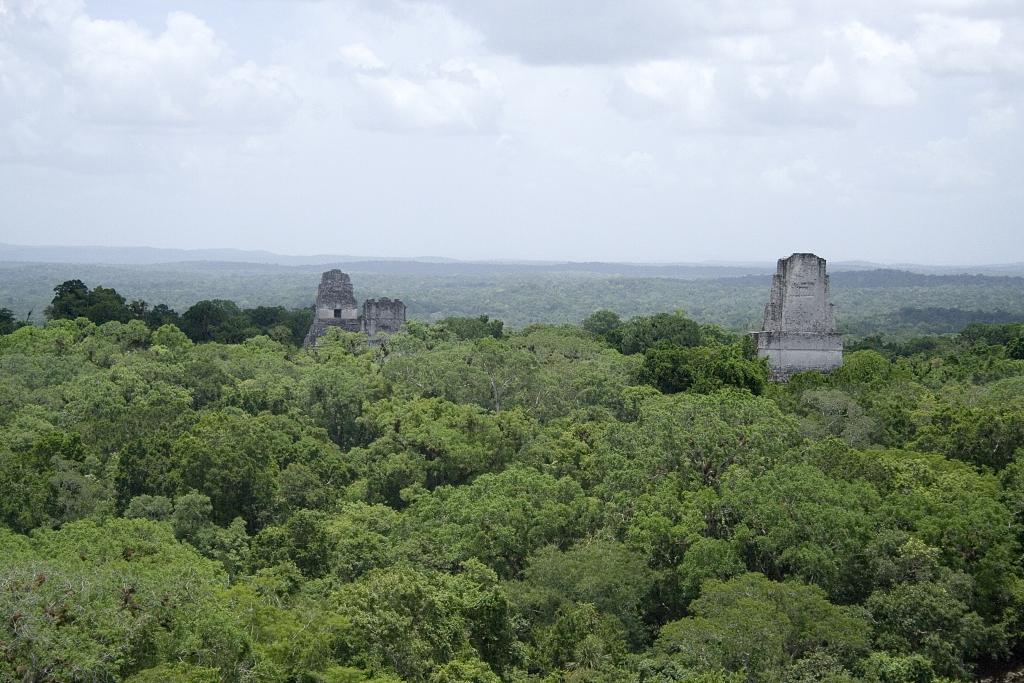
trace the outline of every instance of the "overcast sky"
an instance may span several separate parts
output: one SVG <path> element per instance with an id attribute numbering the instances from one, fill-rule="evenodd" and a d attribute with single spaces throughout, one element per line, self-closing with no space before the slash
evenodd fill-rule
<path id="1" fill-rule="evenodd" d="M 84 244 L 267 249 L 283 253 L 653 261 L 762 260 L 808 250 L 835 260 L 968 264 L 1024 260 L 1024 3 L 1019 0 L 720 0 L 376 0 L 326 1 L 0 0 L 0 241 L 26 244 Z"/>

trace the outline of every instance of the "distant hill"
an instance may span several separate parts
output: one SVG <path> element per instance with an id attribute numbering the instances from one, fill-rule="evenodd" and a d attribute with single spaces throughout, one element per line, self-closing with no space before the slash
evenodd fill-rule
<path id="1" fill-rule="evenodd" d="M 146 247 L 63 246 L 57 245 L 37 246 L 0 243 L 0 261 L 56 263 L 78 263 L 120 265 L 147 265 L 194 261 L 261 263 L 283 265 L 318 264 L 339 261 L 360 261 L 361 257 L 344 255 L 315 255 L 299 256 L 283 255 L 261 250 L 223 249 L 178 249 Z M 437 258 L 424 257 L 422 261 L 445 261 Z"/>
<path id="2" fill-rule="evenodd" d="M 229 299 L 244 307 L 262 306 L 309 307 L 312 303 L 322 271 L 335 265 L 351 273 L 358 299 L 390 296 L 404 300 L 411 318 L 430 321 L 452 315 L 496 317 L 514 329 L 533 323 L 577 323 L 598 309 L 611 309 L 626 317 L 681 309 L 698 321 L 717 324 L 735 330 L 754 330 L 760 323 L 771 282 L 770 269 L 751 275 L 749 266 L 649 266 L 622 264 L 523 264 L 437 263 L 377 260 L 303 265 L 201 261 L 146 265 L 118 264 L 0 262 L 0 308 L 9 308 L 19 320 L 43 321 L 43 311 L 53 297 L 53 288 L 68 279 L 81 279 L 89 286 L 112 287 L 128 299 L 167 304 L 181 313 L 201 299 Z M 929 274 L 883 269 L 832 272 L 832 297 L 842 332 L 857 335 L 955 332 L 968 322 L 1024 320 L 1024 277 L 962 274 Z"/>
<path id="3" fill-rule="evenodd" d="M 702 279 L 770 275 L 776 269 L 773 262 L 634 263 L 544 261 L 467 261 L 438 257 L 396 258 L 325 254 L 303 255 L 284 255 L 262 250 L 225 249 L 170 249 L 150 247 L 54 246 L 31 246 L 0 243 L 0 262 L 19 263 L 129 265 L 150 265 L 189 264 L 189 268 L 229 271 L 234 267 L 251 272 L 260 270 L 260 266 L 280 266 L 313 271 L 335 267 L 352 272 L 413 275 L 492 275 L 567 274 L 653 278 Z M 1003 275 L 1024 276 L 1024 263 L 975 266 L 931 266 L 911 264 L 889 265 L 864 262 L 837 262 L 829 263 L 831 273 L 875 272 L 897 268 L 904 272 L 937 275 Z"/>
<path id="4" fill-rule="evenodd" d="M 1024 276 L 1008 271 L 1004 274 L 952 273 L 927 273 L 893 269 L 877 268 L 869 270 L 834 270 L 829 276 L 833 291 L 837 288 L 859 289 L 956 286 L 1024 285 Z M 749 275 L 734 279 L 737 283 L 741 281 L 755 286 L 770 283 L 765 276 Z"/>

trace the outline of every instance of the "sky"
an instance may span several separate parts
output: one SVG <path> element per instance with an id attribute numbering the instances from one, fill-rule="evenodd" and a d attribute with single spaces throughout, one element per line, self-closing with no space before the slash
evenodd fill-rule
<path id="1" fill-rule="evenodd" d="M 0 0 L 0 243 L 262 249 L 288 254 L 671 262 L 767 260 L 806 250 L 833 260 L 962 264 L 1024 262 L 1024 3 L 1019 0 L 617 0 L 201 0 Z"/>

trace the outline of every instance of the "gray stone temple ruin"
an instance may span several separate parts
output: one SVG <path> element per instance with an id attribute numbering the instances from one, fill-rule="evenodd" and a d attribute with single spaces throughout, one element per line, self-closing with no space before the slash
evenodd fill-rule
<path id="1" fill-rule="evenodd" d="M 367 334 L 372 343 L 379 340 L 379 335 L 393 333 L 400 330 L 406 319 L 406 307 L 401 300 L 386 298 L 364 300 L 361 312 L 354 295 L 353 286 L 349 275 L 336 268 L 323 273 L 318 287 L 313 321 L 304 341 L 306 347 L 314 346 L 319 338 L 331 327 L 337 327 L 350 332 L 361 332 Z"/>
<path id="2" fill-rule="evenodd" d="M 769 301 L 766 305 L 762 331 L 753 333 L 756 340 L 758 356 L 768 359 L 774 381 L 786 381 L 795 373 L 811 370 L 826 372 L 842 366 L 843 340 L 836 330 L 833 306 L 829 301 L 829 280 L 826 270 L 826 260 L 809 253 L 795 253 L 788 258 L 778 260 L 777 271 L 774 276 Z"/>

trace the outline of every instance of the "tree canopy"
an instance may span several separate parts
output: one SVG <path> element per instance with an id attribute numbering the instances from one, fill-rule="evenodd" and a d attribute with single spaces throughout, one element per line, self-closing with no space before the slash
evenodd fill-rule
<path id="1" fill-rule="evenodd" d="M 314 350 L 298 347 L 308 319 L 281 307 L 243 308 L 228 300 L 204 299 L 179 317 L 167 308 L 127 301 L 111 289 L 68 281 L 57 287 L 45 327 L 0 320 L 0 473 L 0 679 L 42 681 L 428 682 L 505 681 L 906 682 L 992 678 L 1017 670 L 1024 653 L 1024 367 L 1015 324 L 972 325 L 958 335 L 858 340 L 832 374 L 805 373 L 775 385 L 743 336 L 672 312 L 622 319 L 605 309 L 576 325 L 533 325 L 511 330 L 490 317 L 451 317 L 434 324 L 418 322 L 372 346 L 360 335 L 328 334 Z"/>

